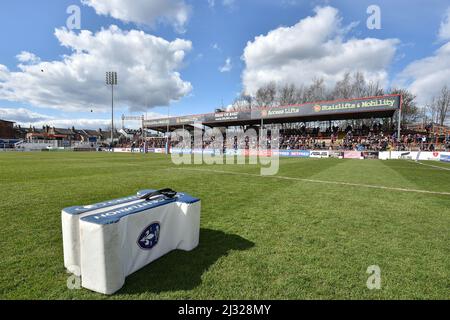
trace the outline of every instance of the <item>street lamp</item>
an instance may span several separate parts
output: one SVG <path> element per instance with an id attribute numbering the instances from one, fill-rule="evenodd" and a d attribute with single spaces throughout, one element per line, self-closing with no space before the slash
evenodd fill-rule
<path id="1" fill-rule="evenodd" d="M 114 86 L 117 85 L 118 81 L 117 80 L 117 72 L 106 72 L 106 83 L 107 85 L 111 85 L 112 99 L 111 104 L 112 108 L 112 112 L 111 117 L 112 115 L 111 122 L 111 145 L 113 144 L 113 140 L 114 122 Z"/>

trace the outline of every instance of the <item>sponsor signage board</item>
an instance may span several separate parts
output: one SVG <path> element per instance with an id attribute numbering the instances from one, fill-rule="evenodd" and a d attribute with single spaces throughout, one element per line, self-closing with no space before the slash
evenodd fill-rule
<path id="1" fill-rule="evenodd" d="M 448 154 L 441 154 L 440 159 L 441 162 L 446 162 L 450 163 L 450 153 Z"/>
<path id="2" fill-rule="evenodd" d="M 415 151 L 385 151 L 379 153 L 379 159 L 385 160 L 392 159 L 416 160 L 423 161 L 440 161 L 443 156 L 450 155 L 450 152 L 443 152 Z"/>
<path id="3" fill-rule="evenodd" d="M 359 151 L 345 151 L 344 154 L 344 158 L 347 159 L 361 159 L 361 152 Z"/>
<path id="4" fill-rule="evenodd" d="M 315 150 L 310 152 L 310 157 L 313 158 L 328 158 L 330 155 L 329 151 L 322 151 L 324 150 L 315 151 Z"/>
<path id="5" fill-rule="evenodd" d="M 168 125 L 173 126 L 198 123 L 210 124 L 227 122 L 269 119 L 274 119 L 311 117 L 336 115 L 350 113 L 361 113 L 389 111 L 394 111 L 400 108 L 400 96 L 396 95 L 390 95 L 386 96 L 356 99 L 344 101 L 337 101 L 310 103 L 283 107 L 271 107 L 247 111 L 235 111 L 197 115 L 157 119 L 145 120 L 143 125 L 148 128 L 160 128 Z"/>

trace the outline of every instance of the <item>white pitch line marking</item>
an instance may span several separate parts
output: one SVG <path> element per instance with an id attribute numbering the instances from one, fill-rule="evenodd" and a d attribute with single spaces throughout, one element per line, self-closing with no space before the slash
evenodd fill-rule
<path id="1" fill-rule="evenodd" d="M 179 170 L 193 171 L 204 172 L 216 173 L 236 175 L 242 175 L 254 177 L 267 178 L 286 180 L 302 181 L 304 182 L 317 183 L 337 185 L 341 185 L 367 188 L 387 190 L 418 193 L 427 194 L 445 195 L 450 196 L 450 192 L 443 192 L 423 190 L 392 187 L 352 183 L 333 181 L 320 180 L 299 178 L 283 176 L 264 176 L 256 174 L 236 172 L 220 170 L 201 169 L 179 168 L 173 168 Z"/>
<path id="2" fill-rule="evenodd" d="M 411 161 L 418 164 L 419 164 L 423 166 L 426 166 L 439 169 L 443 170 L 450 171 L 450 168 L 447 168 L 433 165 L 427 164 L 422 163 L 418 161 Z"/>

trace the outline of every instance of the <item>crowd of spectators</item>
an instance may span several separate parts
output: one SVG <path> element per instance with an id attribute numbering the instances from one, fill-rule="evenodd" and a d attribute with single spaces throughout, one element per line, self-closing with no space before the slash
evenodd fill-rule
<path id="1" fill-rule="evenodd" d="M 380 124 L 376 123 L 372 127 L 364 126 L 354 128 L 349 125 L 344 128 L 333 126 L 325 129 L 300 127 L 295 129 L 280 129 L 278 142 L 271 137 L 270 132 L 266 138 L 266 144 L 264 147 L 270 148 L 278 143 L 278 149 L 285 150 L 340 150 L 345 151 L 349 150 L 362 151 L 385 151 L 389 150 L 408 151 L 427 151 L 446 150 L 450 149 L 450 136 L 437 136 L 429 132 L 408 132 L 404 130 L 404 134 L 397 140 L 397 132 L 391 128 L 385 128 Z M 227 137 L 228 141 L 223 141 L 214 137 L 195 143 L 193 137 L 190 146 L 195 149 L 225 149 L 227 145 L 233 145 L 233 149 L 251 149 L 258 148 L 258 138 L 257 134 L 248 136 L 244 135 L 243 139 L 237 133 L 236 135 Z M 145 138 L 147 148 L 166 148 L 167 139 L 164 136 Z M 130 141 L 121 145 L 121 147 L 144 147 L 144 139 L 139 139 L 134 142 Z M 179 141 L 171 141 L 171 147 L 176 147 Z"/>
<path id="2" fill-rule="evenodd" d="M 371 128 L 364 126 L 355 129 L 348 125 L 344 130 L 337 127 L 331 127 L 322 132 L 317 128 L 309 131 L 305 130 L 285 130 L 281 132 L 280 143 L 280 149 L 305 150 L 344 150 L 367 151 L 385 151 L 390 150 L 407 151 L 435 151 L 439 146 L 441 150 L 450 149 L 450 136 L 438 136 L 430 132 L 418 133 L 410 132 L 406 132 L 397 139 L 397 132 L 393 129 L 384 131 L 380 124 L 376 124 Z"/>

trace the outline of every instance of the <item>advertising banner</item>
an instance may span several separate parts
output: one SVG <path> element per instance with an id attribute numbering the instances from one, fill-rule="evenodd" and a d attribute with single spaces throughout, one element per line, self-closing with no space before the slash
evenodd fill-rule
<path id="1" fill-rule="evenodd" d="M 361 159 L 362 156 L 360 151 L 345 151 L 344 154 L 344 158 L 347 159 Z"/>
<path id="2" fill-rule="evenodd" d="M 440 161 L 442 162 L 446 162 L 450 163 L 450 153 L 442 153 L 440 156 Z"/>
<path id="3" fill-rule="evenodd" d="M 308 150 L 280 150 L 277 152 L 278 151 L 274 151 L 274 154 L 279 156 L 282 157 L 290 157 L 309 158 L 310 156 L 310 151 Z"/>
<path id="4" fill-rule="evenodd" d="M 400 96 L 384 96 L 386 97 L 374 98 L 367 98 L 344 101 L 311 103 L 304 104 L 296 106 L 282 107 L 276 107 L 266 108 L 262 110 L 256 110 L 252 111 L 252 119 L 259 118 L 267 119 L 293 117 L 301 117 L 319 115 L 329 115 L 343 113 L 371 112 L 375 111 L 392 110 L 397 110 L 400 106 Z"/>
<path id="5" fill-rule="evenodd" d="M 171 126 L 192 125 L 195 123 L 212 124 L 231 124 L 237 121 L 262 120 L 294 118 L 303 118 L 307 117 L 314 118 L 325 116 L 354 113 L 366 113 L 375 112 L 394 111 L 400 108 L 400 95 L 386 95 L 386 96 L 355 99 L 308 103 L 299 105 L 261 108 L 250 111 L 233 111 L 176 117 L 146 120 L 144 122 L 144 126 L 148 128 L 165 128 L 168 124 Z"/>
<path id="6" fill-rule="evenodd" d="M 330 155 L 329 151 L 326 151 L 320 150 L 318 151 L 311 151 L 310 153 L 310 157 L 313 158 L 328 158 Z"/>
<path id="7" fill-rule="evenodd" d="M 386 151 L 379 153 L 379 159 L 385 160 L 390 159 L 402 159 L 407 160 L 430 161 L 440 161 L 444 155 L 444 160 L 446 155 L 450 155 L 450 152 L 444 152 L 414 151 Z"/>
<path id="8" fill-rule="evenodd" d="M 361 155 L 365 158 L 363 159 L 378 159 L 379 157 L 379 152 L 369 151 L 365 151 L 361 153 L 363 154 Z"/>

